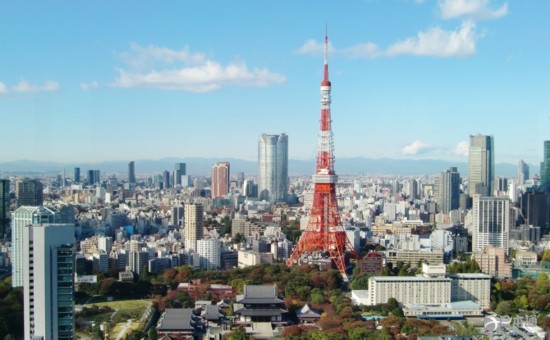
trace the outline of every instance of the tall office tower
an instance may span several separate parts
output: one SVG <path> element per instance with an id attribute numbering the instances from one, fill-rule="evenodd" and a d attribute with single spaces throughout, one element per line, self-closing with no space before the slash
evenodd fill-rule
<path id="1" fill-rule="evenodd" d="M 259 138 L 258 147 L 258 194 L 260 199 L 272 202 L 286 202 L 288 189 L 288 138 L 287 134 L 273 135 L 262 134 Z"/>
<path id="2" fill-rule="evenodd" d="M 88 170 L 88 174 L 87 183 L 89 185 L 93 185 L 100 182 L 100 171 L 98 170 Z"/>
<path id="3" fill-rule="evenodd" d="M 313 199 L 309 221 L 299 241 L 287 262 L 287 266 L 291 266 L 303 260 L 323 261 L 328 258 L 336 267 L 346 282 L 347 280 L 345 257 L 346 248 L 356 259 L 360 259 L 347 237 L 341 221 L 336 194 L 336 186 L 338 179 L 334 169 L 334 150 L 331 113 L 331 85 L 328 74 L 328 36 L 325 37 L 324 77 L 320 85 L 321 97 L 321 111 L 316 171 L 313 177 L 314 188 Z"/>
<path id="4" fill-rule="evenodd" d="M 471 197 L 476 194 L 483 196 L 493 196 L 494 170 L 494 142 L 492 136 L 482 135 L 470 135 L 469 158 L 468 164 L 469 168 L 468 185 L 468 192 Z"/>
<path id="5" fill-rule="evenodd" d="M 74 339 L 73 297 L 74 275 L 74 259 L 73 246 L 75 242 L 75 229 L 74 224 L 35 224 L 24 227 L 23 236 L 24 247 L 22 256 L 24 264 L 23 272 L 24 282 L 24 329 L 25 339 L 42 339 L 46 340 L 69 339 Z"/>
<path id="6" fill-rule="evenodd" d="M 185 176 L 186 174 L 186 163 L 175 163 L 174 173 L 173 175 L 174 179 L 173 182 L 175 187 L 178 186 L 182 186 L 182 176 Z"/>
<path id="7" fill-rule="evenodd" d="M 9 216 L 11 199 L 10 196 L 10 180 L 6 179 L 0 179 L 0 239 L 4 239 L 10 236 L 10 218 Z"/>
<path id="8" fill-rule="evenodd" d="M 495 196 L 498 196 L 507 193 L 508 189 L 508 179 L 506 178 L 501 177 L 497 177 L 494 182 L 494 192 Z"/>
<path id="9" fill-rule="evenodd" d="M 12 218 L 12 287 L 19 287 L 23 286 L 23 270 L 25 266 L 25 263 L 23 259 L 23 253 L 28 245 L 24 243 L 24 228 L 29 225 L 34 224 L 60 223 L 59 215 L 57 212 L 49 208 L 42 206 L 21 206 L 13 213 Z"/>
<path id="10" fill-rule="evenodd" d="M 183 226 L 184 216 L 184 206 L 180 205 L 176 205 L 178 206 L 173 206 L 171 210 L 171 225 L 181 227 Z"/>
<path id="11" fill-rule="evenodd" d="M 541 228 L 541 235 L 544 235 L 550 232 L 550 193 L 542 191 L 529 191 L 522 194 L 521 201 L 520 200 L 522 216 L 525 218 L 525 224 L 535 226 Z"/>
<path id="12" fill-rule="evenodd" d="M 243 186 L 243 191 L 244 195 L 248 198 L 254 198 L 258 197 L 258 188 L 257 184 L 254 183 L 253 179 L 248 179 L 244 181 Z"/>
<path id="13" fill-rule="evenodd" d="M 165 170 L 163 173 L 162 178 L 163 188 L 166 189 L 171 188 L 170 176 L 170 172 Z"/>
<path id="14" fill-rule="evenodd" d="M 130 184 L 134 184 L 136 183 L 135 170 L 135 163 L 134 161 L 130 161 L 128 164 L 128 181 Z"/>
<path id="15" fill-rule="evenodd" d="M 203 239 L 203 206 L 200 204 L 185 204 L 184 209 L 184 216 L 185 214 L 184 223 L 184 239 L 186 249 L 196 251 L 196 246 L 197 240 Z"/>
<path id="16" fill-rule="evenodd" d="M 79 167 L 75 167 L 74 170 L 74 183 L 80 183 L 81 180 L 80 175 L 80 169 Z"/>
<path id="17" fill-rule="evenodd" d="M 474 195 L 473 200 L 473 207 L 474 229 L 472 233 L 472 252 L 482 252 L 485 246 L 504 248 L 507 255 L 509 250 L 509 235 L 510 227 L 513 222 L 512 212 L 510 208 L 510 199 L 501 197 L 486 197 L 479 195 Z"/>
<path id="18" fill-rule="evenodd" d="M 460 185 L 461 179 L 456 167 L 450 167 L 449 169 L 441 173 L 439 177 L 439 183 L 438 190 L 439 194 L 438 198 L 441 212 L 448 214 L 451 210 L 455 210 L 459 208 L 460 192 Z"/>
<path id="19" fill-rule="evenodd" d="M 518 185 L 523 185 L 525 181 L 529 179 L 529 166 L 522 160 L 521 159 L 518 163 Z"/>
<path id="20" fill-rule="evenodd" d="M 212 181 L 211 188 L 211 198 L 222 198 L 226 197 L 229 192 L 230 176 L 230 162 L 218 162 L 213 165 L 211 171 L 211 177 Z"/>
<path id="21" fill-rule="evenodd" d="M 541 161 L 540 170 L 540 185 L 545 192 L 550 192 L 550 140 L 546 141 L 544 141 L 544 157 L 542 163 Z"/>
<path id="22" fill-rule="evenodd" d="M 23 179 L 18 179 L 16 182 L 16 189 L 17 207 L 25 205 L 38 206 L 43 203 L 43 186 L 40 180 L 34 179 L 25 178 Z"/>

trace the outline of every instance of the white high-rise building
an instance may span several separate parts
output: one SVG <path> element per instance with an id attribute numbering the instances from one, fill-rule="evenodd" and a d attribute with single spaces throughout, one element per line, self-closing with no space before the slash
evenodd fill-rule
<path id="1" fill-rule="evenodd" d="M 184 207 L 184 237 L 185 247 L 188 251 L 191 250 L 196 251 L 197 240 L 201 240 L 203 237 L 203 206 L 200 204 L 186 204 Z"/>
<path id="2" fill-rule="evenodd" d="M 270 202 L 286 202 L 288 190 L 288 138 L 287 134 L 273 135 L 262 134 L 259 138 L 258 147 L 258 194 L 259 198 Z"/>
<path id="3" fill-rule="evenodd" d="M 34 224 L 42 224 L 59 222 L 59 217 L 54 210 L 48 208 L 43 206 L 20 206 L 12 215 L 12 287 L 22 287 L 24 282 L 23 271 L 26 265 L 23 259 L 23 252 L 26 248 L 26 244 L 23 239 L 24 230 L 26 226 Z"/>
<path id="4" fill-rule="evenodd" d="M 508 198 L 500 197 L 483 197 L 479 195 L 474 195 L 472 209 L 473 213 L 472 248 L 472 252 L 481 252 L 485 246 L 503 248 L 508 255 L 510 226 L 513 219 L 511 218 L 510 201 Z"/>
<path id="5" fill-rule="evenodd" d="M 74 274 L 74 260 L 73 245 L 75 241 L 75 229 L 73 224 L 35 224 L 23 228 L 23 241 L 26 246 L 23 250 L 22 255 L 25 265 L 23 269 L 24 285 L 24 339 L 42 339 L 46 340 L 63 339 L 74 339 L 73 298 Z"/>
<path id="6" fill-rule="evenodd" d="M 197 240 L 197 250 L 196 250 L 200 257 L 200 269 L 216 269 L 220 268 L 221 264 L 221 244 L 219 240 L 214 238 L 205 239 Z"/>
<path id="7" fill-rule="evenodd" d="M 103 251 L 108 254 L 111 252 L 113 241 L 112 242 L 112 237 L 101 236 L 99 237 L 98 238 L 98 250 Z"/>

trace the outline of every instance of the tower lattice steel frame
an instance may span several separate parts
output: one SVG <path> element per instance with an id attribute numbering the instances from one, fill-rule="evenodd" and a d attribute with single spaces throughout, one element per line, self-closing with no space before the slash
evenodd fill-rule
<path id="1" fill-rule="evenodd" d="M 334 170 L 334 155 L 333 134 L 331 126 L 331 114 L 330 110 L 331 96 L 331 84 L 328 73 L 328 36 L 325 34 L 324 69 L 324 75 L 321 85 L 321 113 L 316 172 L 313 176 L 314 190 L 313 204 L 308 224 L 292 254 L 287 261 L 288 267 L 297 264 L 302 257 L 307 254 L 322 257 L 328 256 L 334 263 L 343 277 L 347 279 L 344 257 L 347 247 L 357 260 L 359 257 L 355 252 L 342 226 L 335 189 L 338 178 Z"/>

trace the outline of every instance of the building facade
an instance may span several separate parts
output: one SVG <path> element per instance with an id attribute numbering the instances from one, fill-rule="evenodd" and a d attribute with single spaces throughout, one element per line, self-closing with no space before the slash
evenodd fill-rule
<path id="1" fill-rule="evenodd" d="M 12 254 L 11 258 L 12 262 L 12 287 L 22 287 L 24 283 L 23 271 L 26 266 L 24 259 L 24 252 L 27 247 L 24 238 L 25 227 L 34 224 L 44 224 L 59 223 L 59 215 L 52 209 L 42 206 L 21 206 L 12 214 Z"/>
<path id="2" fill-rule="evenodd" d="M 200 268 L 209 270 L 210 269 L 219 269 L 221 266 L 221 244 L 219 240 L 212 238 L 197 240 L 197 252 L 200 257 Z"/>
<path id="3" fill-rule="evenodd" d="M 43 201 L 43 185 L 40 180 L 36 179 L 24 178 L 16 180 L 16 188 L 17 208 L 24 205 L 33 206 L 38 206 L 42 205 Z"/>
<path id="4" fill-rule="evenodd" d="M 73 313 L 74 262 L 73 245 L 75 241 L 74 234 L 74 224 L 34 224 L 24 228 L 23 236 L 25 247 L 23 251 L 23 260 L 25 264 L 23 269 L 24 285 L 24 333 L 26 339 L 42 339 L 46 340 L 63 339 L 73 339 L 75 327 Z"/>
<path id="5" fill-rule="evenodd" d="M 288 189 L 288 138 L 287 134 L 273 135 L 262 134 L 259 138 L 258 147 L 258 194 L 259 198 L 270 202 L 286 202 Z"/>
<path id="6" fill-rule="evenodd" d="M 451 167 L 446 171 L 441 173 L 439 177 L 439 184 L 438 188 L 440 211 L 445 214 L 448 214 L 451 210 L 455 210 L 459 208 L 460 189 L 460 185 L 461 179 L 456 167 Z"/>
<path id="7" fill-rule="evenodd" d="M 540 169 L 540 185 L 545 191 L 549 192 L 550 190 L 550 140 L 546 140 L 548 141 L 544 141 L 544 150 L 543 161 L 541 162 Z"/>
<path id="8" fill-rule="evenodd" d="M 225 198 L 229 192 L 230 178 L 230 162 L 218 162 L 213 165 L 211 171 L 211 177 L 212 181 L 211 188 L 211 198 Z"/>
<path id="9" fill-rule="evenodd" d="M 388 299 L 394 298 L 401 304 L 412 304 L 439 305 L 451 302 L 451 279 L 443 277 L 437 278 L 415 277 L 392 277 L 374 276 L 369 279 L 368 288 L 368 305 L 374 305 L 383 303 L 387 303 Z"/>
<path id="10" fill-rule="evenodd" d="M 174 186 L 182 186 L 182 176 L 186 176 L 186 163 L 175 163 L 174 169 L 174 173 L 173 175 L 174 179 L 173 184 L 174 182 Z M 188 186 L 187 180 L 184 186 Z"/>
<path id="11" fill-rule="evenodd" d="M 470 135 L 469 155 L 468 166 L 469 167 L 468 184 L 468 192 L 471 197 L 477 194 L 484 196 L 489 196 L 493 195 L 494 171 L 494 142 L 492 136 L 482 135 Z"/>
<path id="12" fill-rule="evenodd" d="M 203 206 L 200 204 L 186 204 L 184 207 L 184 240 L 186 249 L 196 251 L 197 240 L 203 239 Z"/>
<path id="13" fill-rule="evenodd" d="M 11 234 L 10 229 L 10 205 L 11 201 L 10 192 L 10 180 L 6 179 L 0 179 L 0 239 L 5 239 Z"/>
<path id="14" fill-rule="evenodd" d="M 132 185 L 133 183 L 135 186 L 136 181 L 135 170 L 135 163 L 134 161 L 130 161 L 128 164 L 128 183 Z"/>
<path id="15" fill-rule="evenodd" d="M 483 197 L 479 195 L 473 195 L 473 209 L 474 224 L 472 234 L 472 252 L 481 252 L 486 246 L 499 247 L 504 249 L 508 255 L 510 225 L 513 220 L 510 208 L 510 200 L 507 198 L 487 197 Z"/>

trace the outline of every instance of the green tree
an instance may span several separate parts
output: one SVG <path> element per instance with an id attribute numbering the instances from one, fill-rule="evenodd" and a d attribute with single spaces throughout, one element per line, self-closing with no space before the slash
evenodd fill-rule
<path id="1" fill-rule="evenodd" d="M 364 274 L 354 277 L 350 283 L 350 289 L 355 290 L 364 290 L 368 289 L 368 279 L 371 277 L 367 274 Z"/>

